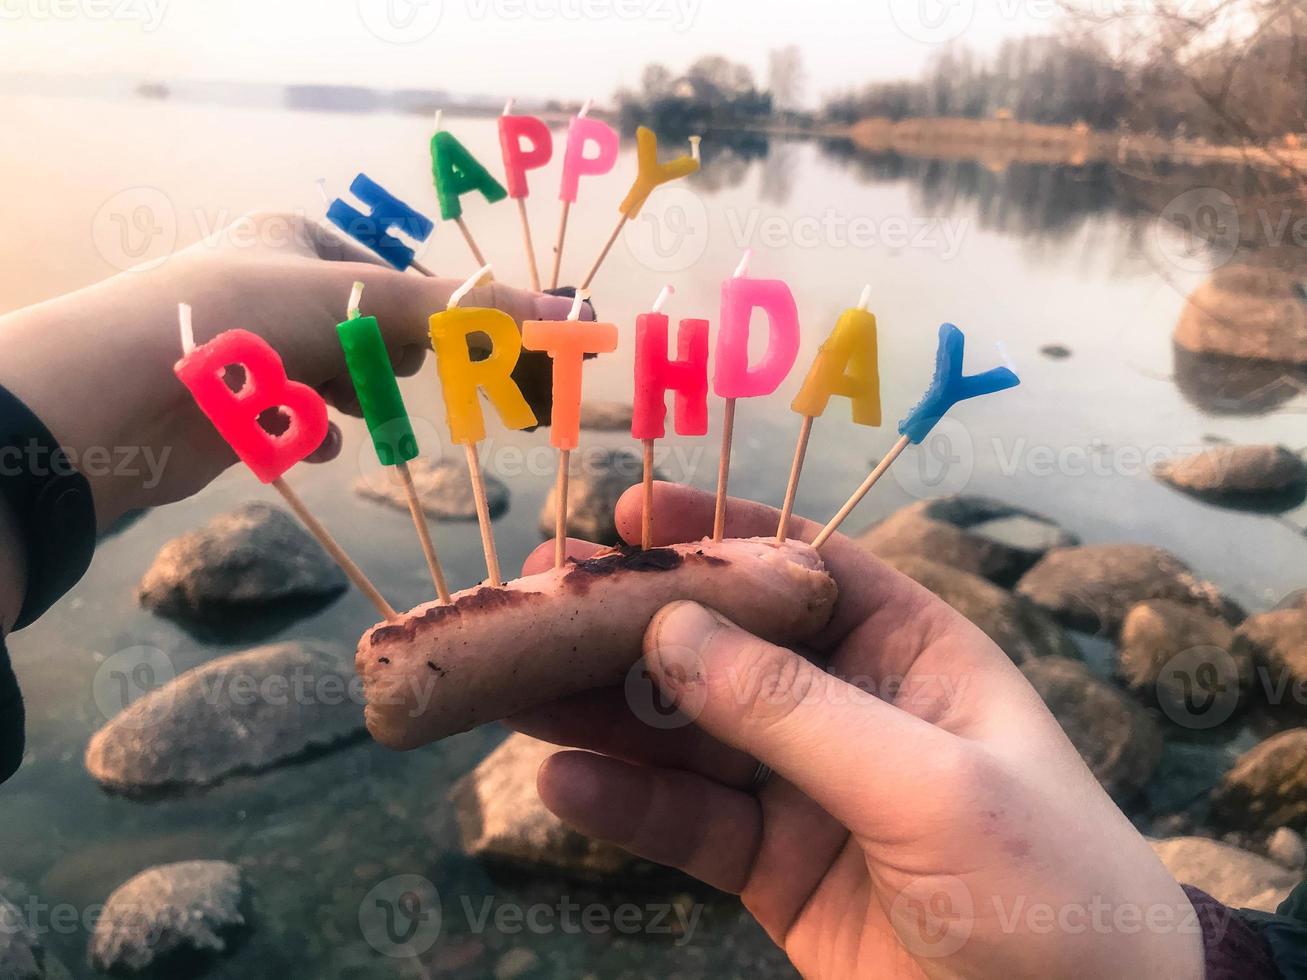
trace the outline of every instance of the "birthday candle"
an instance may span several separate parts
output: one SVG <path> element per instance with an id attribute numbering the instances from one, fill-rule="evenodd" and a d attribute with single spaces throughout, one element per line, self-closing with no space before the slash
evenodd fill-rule
<path id="1" fill-rule="evenodd" d="M 570 204 L 576 203 L 581 176 L 601 176 L 611 171 L 616 163 L 619 147 L 618 133 L 603 121 L 584 115 L 579 114 L 570 121 L 561 179 L 559 196 L 561 201 Z"/>
<path id="2" fill-rule="evenodd" d="M 436 130 L 431 141 L 433 175 L 442 217 L 446 220 L 456 220 L 462 216 L 461 196 L 478 190 L 489 203 L 495 203 L 507 197 L 507 192 L 452 134 L 444 130 Z"/>
<path id="3" fill-rule="evenodd" d="M 338 324 L 337 333 L 344 352 L 347 368 L 354 386 L 377 456 L 383 466 L 395 466 L 418 456 L 416 440 L 377 320 L 371 316 L 360 316 L 351 303 L 351 318 Z"/>
<path id="4" fill-rule="evenodd" d="M 233 328 L 186 353 L 174 366 L 174 373 L 190 391 L 197 404 L 225 440 L 262 483 L 272 483 L 321 445 L 328 431 L 327 403 L 311 386 L 288 380 L 280 357 L 266 341 L 249 331 Z M 269 410 L 275 410 L 287 421 L 284 430 L 274 435 L 259 420 Z M 240 389 L 233 391 L 225 379 L 228 366 L 239 366 L 245 374 Z"/>
<path id="5" fill-rule="evenodd" d="M 637 129 L 637 177 L 627 195 L 619 206 L 619 210 L 629 219 L 634 219 L 654 189 L 661 184 L 697 172 L 701 163 L 696 155 L 684 156 L 659 164 L 656 133 L 642 126 Z"/>
<path id="6" fill-rule="evenodd" d="M 812 541 L 814 549 L 824 544 L 909 444 L 920 444 L 948 410 L 957 402 L 1014 387 L 1020 384 L 1020 378 L 1008 367 L 994 368 L 977 375 L 963 376 L 965 338 L 961 330 L 949 322 L 940 326 L 935 369 L 931 384 L 920 401 L 899 425 L 900 438 L 879 462 L 860 486 Z"/>
<path id="7" fill-rule="evenodd" d="M 389 193 L 361 172 L 349 186 L 353 195 L 371 208 L 369 215 L 363 214 L 342 199 L 337 199 L 328 206 L 327 218 L 343 231 L 380 256 L 394 267 L 402 271 L 411 266 L 416 266 L 414 250 L 388 232 L 393 228 L 397 228 L 409 237 L 419 242 L 427 240 L 434 229 L 434 222 Z"/>
<path id="8" fill-rule="evenodd" d="M 740 275 L 723 282 L 721 293 L 721 320 L 718 331 L 713 379 L 714 394 L 726 399 L 767 396 L 774 392 L 793 366 L 799 347 L 799 326 L 796 305 L 789 287 L 783 281 L 755 279 Z M 756 366 L 749 363 L 750 321 L 753 309 L 763 310 L 768 321 L 768 341 L 765 354 Z"/>
<path id="9" fill-rule="evenodd" d="M 552 137 L 548 127 L 537 117 L 522 115 L 510 115 L 506 113 L 499 117 L 499 133 L 505 169 L 508 196 L 517 199 L 526 198 L 529 193 L 526 171 L 545 166 L 551 161 L 553 149 Z M 528 144 L 528 149 L 523 149 L 523 140 Z"/>
<path id="10" fill-rule="evenodd" d="M 451 439 L 456 444 L 473 444 L 485 438 L 485 423 L 477 395 L 480 389 L 494 406 L 505 426 L 510 429 L 524 429 L 538 424 L 535 416 L 511 375 L 521 353 L 522 341 L 515 321 L 504 311 L 486 308 L 463 308 L 455 306 L 431 316 L 429 321 L 431 341 L 437 356 L 437 364 Z M 478 333 L 485 334 L 491 341 L 491 351 L 486 358 L 476 361 L 471 359 L 467 338 Z"/>
<path id="11" fill-rule="evenodd" d="M 613 352 L 617 345 L 617 327 L 610 323 L 577 321 L 569 319 L 562 321 L 527 321 L 522 324 L 522 343 L 525 348 L 546 352 L 552 360 L 553 408 L 550 436 L 551 445 L 560 450 L 570 451 L 577 448 L 579 442 L 582 366 L 585 355 Z M 583 297 L 578 293 L 578 304 Z"/>
<path id="12" fill-rule="evenodd" d="M 702 436 L 708 432 L 707 402 L 708 384 L 709 323 L 704 319 L 681 319 L 677 332 L 677 357 L 673 359 L 668 356 L 669 318 L 659 311 L 639 315 L 636 322 L 633 408 L 631 434 L 636 440 L 659 439 L 665 437 L 666 393 L 674 390 L 674 429 L 681 436 Z"/>

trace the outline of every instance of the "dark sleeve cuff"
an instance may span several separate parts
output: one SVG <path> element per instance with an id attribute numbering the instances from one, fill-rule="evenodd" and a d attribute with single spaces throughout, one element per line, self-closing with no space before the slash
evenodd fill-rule
<path id="1" fill-rule="evenodd" d="M 1237 913 L 1198 888 L 1188 885 L 1181 885 L 1196 913 L 1202 932 L 1205 957 L 1205 980 L 1282 980 L 1282 976 L 1275 963 L 1266 939 Z"/>
<path id="2" fill-rule="evenodd" d="M 7 780 L 18 768 L 23 758 L 25 742 L 24 737 L 25 714 L 22 699 L 3 639 L 0 636 L 0 782 Z"/>

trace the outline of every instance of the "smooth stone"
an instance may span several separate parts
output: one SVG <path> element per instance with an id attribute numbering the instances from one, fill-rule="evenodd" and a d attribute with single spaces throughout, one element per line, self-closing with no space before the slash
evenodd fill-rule
<path id="1" fill-rule="evenodd" d="M 105 972 L 176 978 L 195 976 L 215 958 L 228 952 L 248 923 L 242 909 L 244 887 L 239 869 L 226 861 L 185 861 L 149 868 L 124 883 L 108 897 L 91 939 L 87 958 L 93 968 Z"/>
<path id="2" fill-rule="evenodd" d="M 583 429 L 597 431 L 630 431 L 633 414 L 633 406 L 626 402 L 599 400 L 585 400 L 580 404 L 580 424 Z"/>
<path id="3" fill-rule="evenodd" d="M 341 744 L 364 731 L 361 699 L 347 652 L 322 643 L 294 641 L 263 646 L 218 658 L 191 670 L 134 701 L 91 737 L 85 759 L 88 772 L 106 789 L 133 795 L 151 794 L 176 788 L 210 786 L 237 772 L 256 772 Z"/>
<path id="4" fill-rule="evenodd" d="M 1036 658 L 1053 656 L 1075 658 L 1079 655 L 1074 642 L 1051 617 L 1027 601 L 976 575 L 914 555 L 889 556 L 885 561 L 938 596 L 985 632 L 1018 666 Z"/>
<path id="5" fill-rule="evenodd" d="M 519 947 L 510 950 L 499 957 L 494 968 L 494 980 L 518 980 L 535 970 L 540 964 L 540 957 L 531 950 L 523 947 Z"/>
<path id="6" fill-rule="evenodd" d="M 614 520 L 614 508 L 625 491 L 642 480 L 643 466 L 641 458 L 625 450 L 592 449 L 572 454 L 569 467 L 568 519 L 567 526 L 568 535 L 601 544 L 615 544 L 621 541 Z M 550 489 L 540 513 L 538 523 L 540 533 L 547 538 L 554 537 L 557 494 L 555 486 Z M 658 480 L 666 478 L 655 469 L 654 478 Z"/>
<path id="7" fill-rule="evenodd" d="M 1175 343 L 1192 352 L 1222 355 L 1290 364 L 1307 365 L 1307 307 L 1298 294 L 1304 274 L 1298 263 L 1274 264 L 1277 256 L 1271 255 L 1270 261 L 1230 263 L 1218 269 L 1190 295 L 1174 332 Z"/>
<path id="8" fill-rule="evenodd" d="M 1131 606 L 1150 599 L 1168 599 L 1205 609 L 1234 624 L 1243 618 L 1242 610 L 1212 583 L 1199 580 L 1183 562 L 1166 550 L 1144 544 L 1100 544 L 1052 549 L 1020 579 L 1015 590 L 1043 608 L 1068 627 L 1094 634 L 1116 636 Z"/>
<path id="9" fill-rule="evenodd" d="M 431 461 L 422 457 L 409 462 L 409 471 L 424 513 L 435 520 L 476 520 L 477 514 L 471 478 L 465 463 L 448 460 Z M 360 496 L 409 513 L 408 497 L 397 476 L 392 473 L 363 477 L 355 482 L 353 489 Z M 483 473 L 488 510 L 492 518 L 498 517 L 508 509 L 511 494 L 506 484 L 489 473 Z"/>
<path id="10" fill-rule="evenodd" d="M 1175 879 L 1198 888 L 1230 907 L 1256 909 L 1272 913 L 1298 882 L 1298 876 L 1258 854 L 1207 838 L 1187 836 L 1149 841 L 1154 850 Z"/>
<path id="11" fill-rule="evenodd" d="M 1307 843 L 1300 834 L 1287 827 L 1281 827 L 1271 834 L 1266 843 L 1267 855 L 1278 864 L 1291 870 L 1301 872 L 1307 865 Z"/>
<path id="12" fill-rule="evenodd" d="M 1083 663 L 1059 657 L 1034 660 L 1023 665 L 1021 669 L 1107 792 L 1120 804 L 1137 796 L 1153 774 L 1162 756 L 1163 740 L 1159 727 L 1146 710 L 1117 689 L 1093 675 Z"/>
<path id="13" fill-rule="evenodd" d="M 1039 347 L 1039 352 L 1048 358 L 1057 360 L 1069 358 L 1072 354 L 1071 349 L 1064 345 L 1060 344 L 1050 344 Z"/>
<path id="14" fill-rule="evenodd" d="M 138 587 L 139 602 L 156 613 L 178 619 L 220 623 L 262 609 L 277 609 L 298 600 L 324 599 L 345 592 L 348 579 L 317 542 L 287 511 L 263 502 L 251 502 L 216 517 L 198 529 L 173 539 L 163 546 Z"/>
<path id="15" fill-rule="evenodd" d="M 1148 600 L 1131 607 L 1122 626 L 1118 662 L 1120 676 L 1131 690 L 1159 706 L 1168 718 L 1182 727 L 1207 730 L 1229 721 L 1245 706 L 1252 681 L 1252 660 L 1246 653 L 1234 653 L 1234 631 L 1226 622 L 1203 610 L 1168 600 Z"/>
<path id="16" fill-rule="evenodd" d="M 629 853 L 611 844 L 590 840 L 565 825 L 542 804 L 536 788 L 537 774 L 543 762 L 560 748 L 515 732 L 452 788 L 449 798 L 454 805 L 463 849 L 470 857 L 521 867 L 589 879 L 605 878 L 623 873 L 635 862 Z"/>
<path id="17" fill-rule="evenodd" d="M 1273 731 L 1307 725 L 1307 610 L 1290 608 L 1251 616 L 1236 631 L 1234 642 L 1237 651 L 1251 660 L 1254 672 L 1254 693 L 1256 698 L 1258 721 Z"/>
<path id="18" fill-rule="evenodd" d="M 1225 445 L 1210 448 L 1189 456 L 1165 460 L 1153 467 L 1153 475 L 1160 480 L 1193 496 L 1216 502 L 1263 499 L 1307 494 L 1307 463 L 1287 448 L 1274 445 Z"/>
<path id="19" fill-rule="evenodd" d="M 0 897 L 0 980 L 44 980 L 48 976 L 45 963 L 46 954 L 43 944 L 26 919 L 23 909 Z"/>
<path id="20" fill-rule="evenodd" d="M 1244 753 L 1212 792 L 1211 813 L 1214 824 L 1222 829 L 1237 830 L 1268 835 L 1284 825 L 1300 833 L 1307 832 L 1307 728 L 1296 728 L 1274 735 Z"/>
<path id="21" fill-rule="evenodd" d="M 1307 589 L 1299 589 L 1285 596 L 1275 607 L 1275 611 L 1290 609 L 1295 609 L 1307 611 Z"/>
<path id="22" fill-rule="evenodd" d="M 1307 365 L 1297 366 L 1210 353 L 1195 353 L 1173 343 L 1173 371 L 1176 387 L 1187 400 L 1207 413 L 1212 415 L 1241 416 L 1265 414 L 1297 397 L 1307 381 Z"/>
<path id="23" fill-rule="evenodd" d="M 1011 585 L 1050 548 L 1075 545 L 1078 539 L 1040 515 L 984 497 L 966 495 L 913 503 L 894 513 L 858 538 L 861 544 L 879 556 L 914 554 L 981 576 L 1002 585 Z"/>

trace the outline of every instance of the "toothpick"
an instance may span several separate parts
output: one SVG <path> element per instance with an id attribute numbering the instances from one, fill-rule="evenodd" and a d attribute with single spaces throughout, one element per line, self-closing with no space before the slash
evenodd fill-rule
<path id="1" fill-rule="evenodd" d="M 560 276 L 561 259 L 566 233 L 571 202 L 563 201 L 561 206 L 560 221 L 556 242 L 554 247 L 553 262 L 550 284 L 550 289 L 557 289 Z"/>
<path id="2" fill-rule="evenodd" d="M 449 297 L 446 309 L 452 309 L 458 306 L 462 300 L 480 281 L 483 276 L 491 272 L 491 265 L 485 264 L 459 286 Z"/>
<path id="3" fill-rule="evenodd" d="M 488 270 L 489 268 L 484 256 L 470 232 L 462 216 L 461 215 L 453 220 L 461 232 L 469 249 L 477 263 Z"/>
<path id="4" fill-rule="evenodd" d="M 540 279 L 526 205 L 526 198 L 516 198 L 522 227 L 524 248 L 527 256 L 529 277 L 532 291 L 540 292 Z"/>
<path id="5" fill-rule="evenodd" d="M 581 285 L 585 288 L 590 286 L 600 267 L 613 247 L 630 216 L 623 212 L 619 220 L 602 249 L 600 253 L 587 273 Z"/>
<path id="6" fill-rule="evenodd" d="M 555 493 L 556 502 L 555 525 L 555 568 L 561 568 L 566 560 L 566 547 L 568 527 L 570 476 L 570 450 L 559 449 Z M 578 289 L 573 298 L 573 303 L 566 320 L 575 322 L 579 319 L 583 304 L 590 294 L 587 290 Z"/>
<path id="7" fill-rule="evenodd" d="M 723 424 L 714 515 L 713 541 L 723 541 L 725 528 L 730 459 L 732 448 L 735 411 L 735 398 L 725 398 L 724 403 Z M 746 248 L 740 261 L 733 273 L 733 278 L 739 278 L 744 276 L 753 253 L 752 248 Z"/>
<path id="8" fill-rule="evenodd" d="M 909 436 L 903 435 L 871 472 L 861 485 L 813 540 L 811 545 L 815 548 L 820 548 L 835 532 L 842 523 L 910 443 Z"/>
<path id="9" fill-rule="evenodd" d="M 653 489 L 654 447 L 655 439 L 643 439 L 643 470 L 642 475 L 643 497 L 641 532 L 641 547 L 646 550 L 652 548 L 653 532 Z M 675 293 L 675 287 L 667 283 L 660 291 L 651 308 L 651 312 L 656 314 L 661 312 L 662 308 L 670 296 Z"/>
<path id="10" fill-rule="evenodd" d="M 486 560 L 489 584 L 495 587 L 503 586 L 488 506 L 485 485 L 475 443 L 466 443 L 465 449 L 484 552 Z"/>

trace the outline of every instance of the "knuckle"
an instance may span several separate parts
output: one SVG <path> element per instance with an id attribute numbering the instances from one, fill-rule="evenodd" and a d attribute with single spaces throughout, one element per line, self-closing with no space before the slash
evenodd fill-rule
<path id="1" fill-rule="evenodd" d="M 762 725 L 780 724 L 816 696 L 820 676 L 814 668 L 796 654 L 751 637 L 736 657 L 734 669 L 739 710 L 745 716 Z"/>

